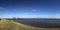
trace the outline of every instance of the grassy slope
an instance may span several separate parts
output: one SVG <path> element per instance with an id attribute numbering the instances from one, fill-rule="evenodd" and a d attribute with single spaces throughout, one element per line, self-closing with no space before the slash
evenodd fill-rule
<path id="1" fill-rule="evenodd" d="M 12 21 L 7 20 L 3 19 L 0 21 L 0 30 L 60 30 L 60 28 L 37 28 L 29 26 L 19 23 Z"/>

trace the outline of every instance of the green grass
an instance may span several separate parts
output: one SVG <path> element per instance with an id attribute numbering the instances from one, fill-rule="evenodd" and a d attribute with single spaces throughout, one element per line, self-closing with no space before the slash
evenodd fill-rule
<path id="1" fill-rule="evenodd" d="M 60 30 L 60 28 L 38 28 L 26 25 L 19 23 L 12 21 L 4 19 L 3 18 L 0 22 L 0 30 Z"/>

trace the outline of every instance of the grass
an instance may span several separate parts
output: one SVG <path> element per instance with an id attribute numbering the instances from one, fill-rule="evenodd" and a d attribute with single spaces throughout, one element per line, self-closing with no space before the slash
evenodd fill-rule
<path id="1" fill-rule="evenodd" d="M 38 28 L 26 25 L 19 23 L 12 21 L 4 19 L 3 18 L 0 22 L 0 30 L 60 30 L 60 28 Z"/>

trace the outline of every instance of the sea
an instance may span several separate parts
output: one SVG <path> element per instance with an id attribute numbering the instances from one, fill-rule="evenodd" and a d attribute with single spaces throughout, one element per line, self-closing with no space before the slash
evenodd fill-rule
<path id="1" fill-rule="evenodd" d="M 60 19 L 43 19 L 45 18 L 37 19 L 39 18 L 35 19 L 37 18 L 34 18 L 30 19 L 26 19 L 14 20 L 15 22 L 22 23 L 22 24 L 34 27 L 45 28 L 60 28 Z"/>

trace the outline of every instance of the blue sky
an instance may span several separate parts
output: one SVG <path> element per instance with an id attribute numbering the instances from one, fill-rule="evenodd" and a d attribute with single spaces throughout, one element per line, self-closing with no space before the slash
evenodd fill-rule
<path id="1" fill-rule="evenodd" d="M 57 18 L 60 14 L 60 0 L 0 0 L 0 17 L 4 17 L 2 18 L 7 17 L 19 17 L 30 18 L 34 17 L 32 18 L 41 18 L 44 17 L 42 18 L 51 17 L 56 17 L 57 15 Z"/>

